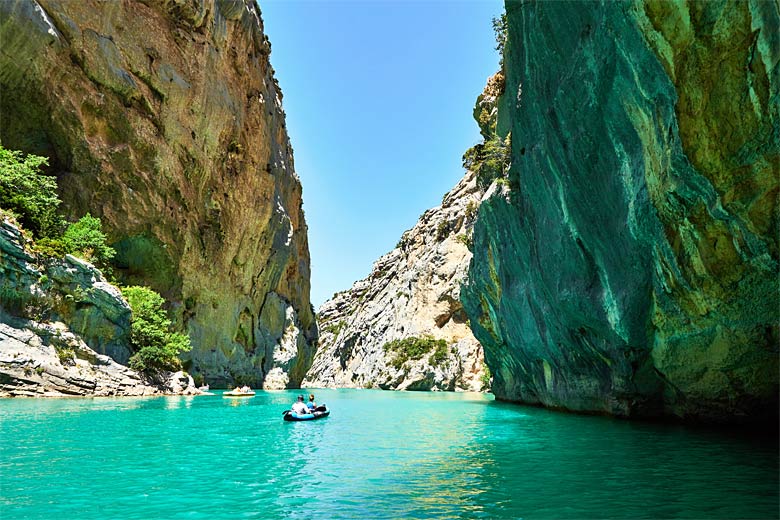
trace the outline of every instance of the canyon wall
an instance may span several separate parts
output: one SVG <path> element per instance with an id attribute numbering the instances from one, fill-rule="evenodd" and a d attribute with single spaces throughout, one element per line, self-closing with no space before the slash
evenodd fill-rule
<path id="1" fill-rule="evenodd" d="M 507 183 L 494 182 L 482 201 L 474 232 L 474 255 L 461 296 L 494 377 L 493 391 L 499 399 L 622 416 L 672 416 L 696 420 L 740 422 L 778 417 L 778 176 L 780 156 L 779 98 L 780 22 L 777 2 L 506 2 L 508 37 L 504 52 L 505 91 L 499 103 L 498 130 L 511 134 L 511 165 Z"/>
<path id="2" fill-rule="evenodd" d="M 474 222 L 485 187 L 496 177 L 504 178 L 507 151 L 504 140 L 496 134 L 499 97 L 504 87 L 504 76 L 500 72 L 489 78 L 483 91 L 476 100 L 473 115 L 482 135 L 482 142 L 467 150 L 463 157 L 466 174 L 442 199 L 441 205 L 425 211 L 413 228 L 404 232 L 395 248 L 376 261 L 369 276 L 354 283 L 350 289 L 337 293 L 319 308 L 317 316 L 321 340 L 313 363 L 303 385 L 318 387 L 374 387 L 397 390 L 483 391 L 488 389 L 490 374 L 485 365 L 482 347 L 473 335 L 461 301 L 461 290 L 471 258 L 472 237 Z"/>
<path id="3" fill-rule="evenodd" d="M 357 282 L 348 290 L 336 294 L 319 308 L 320 343 L 311 368 L 303 384 L 316 387 L 373 387 L 398 390 L 460 390 L 479 391 L 483 389 L 484 365 L 481 347 L 472 334 L 460 301 L 460 284 L 465 276 L 471 254 L 467 246 L 480 194 L 474 172 L 470 172 L 443 198 L 442 205 L 425 211 L 415 226 L 403 234 L 396 248 L 376 261 L 369 276 Z M 383 348 L 392 340 L 427 337 L 443 341 L 438 357 L 431 342 L 431 350 L 401 362 L 403 353 Z"/>
<path id="4" fill-rule="evenodd" d="M 312 360 L 316 326 L 309 298 L 309 256 L 300 183 L 295 171 L 281 103 L 282 96 L 269 61 L 270 48 L 256 4 L 250 0 L 131 0 L 119 2 L 48 0 L 9 0 L 0 2 L 0 138 L 5 147 L 50 157 L 51 172 L 57 175 L 65 214 L 73 220 L 88 212 L 100 217 L 117 252 L 117 278 L 126 285 L 149 285 L 171 301 L 178 326 L 190 334 L 194 348 L 185 360 L 191 372 L 218 386 L 239 383 L 276 388 L 298 385 Z"/>

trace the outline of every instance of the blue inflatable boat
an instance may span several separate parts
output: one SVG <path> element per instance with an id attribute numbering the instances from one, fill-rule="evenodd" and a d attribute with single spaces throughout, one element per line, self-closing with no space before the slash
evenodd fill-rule
<path id="1" fill-rule="evenodd" d="M 290 410 L 286 410 L 283 415 L 283 419 L 286 421 L 304 421 L 315 420 L 325 418 L 329 416 L 330 412 L 325 405 L 321 405 L 315 409 L 313 413 L 303 414 L 299 414 L 295 413 Z"/>

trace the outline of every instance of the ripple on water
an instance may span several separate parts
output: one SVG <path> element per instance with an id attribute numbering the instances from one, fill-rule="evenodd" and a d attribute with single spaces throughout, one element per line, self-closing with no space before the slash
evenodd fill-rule
<path id="1" fill-rule="evenodd" d="M 749 439 L 731 434 L 569 415 L 493 402 L 480 394 L 404 393 L 318 390 L 318 400 L 328 402 L 333 412 L 331 418 L 310 423 L 284 423 L 280 414 L 292 401 L 296 392 L 259 392 L 254 399 L 231 400 L 216 396 L 194 398 L 19 400 L 0 400 L 0 518 L 188 518 L 285 518 L 306 519 L 361 518 L 776 518 L 778 509 L 778 441 Z"/>

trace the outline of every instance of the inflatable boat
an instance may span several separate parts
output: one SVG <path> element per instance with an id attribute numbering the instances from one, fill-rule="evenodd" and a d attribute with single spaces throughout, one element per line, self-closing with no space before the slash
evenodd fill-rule
<path id="1" fill-rule="evenodd" d="M 304 421 L 315 420 L 325 418 L 329 416 L 330 412 L 328 408 L 324 404 L 316 408 L 313 413 L 303 414 L 299 414 L 295 413 L 290 410 L 286 410 L 283 414 L 283 419 L 286 421 Z"/>

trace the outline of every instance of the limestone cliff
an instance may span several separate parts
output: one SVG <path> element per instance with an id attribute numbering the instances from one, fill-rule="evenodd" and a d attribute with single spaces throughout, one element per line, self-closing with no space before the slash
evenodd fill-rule
<path id="1" fill-rule="evenodd" d="M 239 382 L 272 387 L 297 386 L 310 362 L 316 329 L 309 299 L 309 256 L 300 187 L 285 126 L 280 93 L 269 60 L 270 48 L 256 4 L 250 0 L 130 0 L 121 2 L 49 0 L 7 0 L 0 3 L 0 138 L 5 146 L 50 157 L 67 214 L 75 219 L 88 211 L 100 216 L 117 251 L 118 275 L 124 284 L 148 284 L 173 302 L 178 324 L 192 337 L 191 370 L 217 386 Z"/>
<path id="2" fill-rule="evenodd" d="M 662 415 L 719 421 L 746 421 L 778 416 L 778 162 L 780 158 L 779 80 L 780 19 L 777 2 L 507 2 L 508 36 L 504 53 L 505 92 L 499 105 L 499 129 L 512 135 L 509 185 L 494 184 L 484 198 L 475 227 L 473 257 L 462 299 L 494 377 L 493 392 L 502 399 L 625 416 Z"/>
<path id="3" fill-rule="evenodd" d="M 336 294 L 319 309 L 320 343 L 311 368 L 303 384 L 316 387 L 376 387 L 401 390 L 482 390 L 483 363 L 482 348 L 471 333 L 460 300 L 460 283 L 464 277 L 471 254 L 467 245 L 481 192 L 477 186 L 475 173 L 470 172 L 443 198 L 442 205 L 425 211 L 415 226 L 404 233 L 396 248 L 376 261 L 369 277 L 355 283 L 351 289 Z M 384 350 L 385 343 L 406 338 L 422 338 L 426 336 L 444 340 L 438 357 L 433 349 L 402 363 L 398 353 Z"/>
<path id="4" fill-rule="evenodd" d="M 93 265 L 69 255 L 61 260 L 46 258 L 31 252 L 28 247 L 30 243 L 10 220 L 4 217 L 0 221 L 0 396 L 45 396 L 68 395 L 102 396 L 113 395 L 150 395 L 168 393 L 198 393 L 190 377 L 180 373 L 168 379 L 162 374 L 156 382 L 124 366 L 130 355 L 129 343 L 131 310 L 116 287 L 108 283 Z M 182 386 L 178 381 L 183 378 L 187 382 Z"/>

